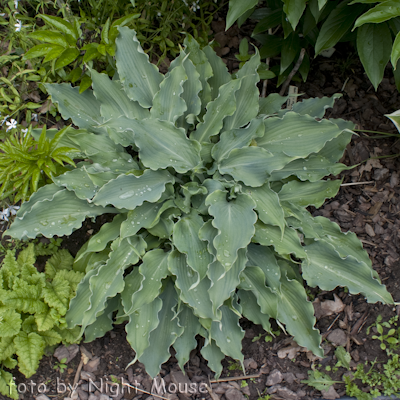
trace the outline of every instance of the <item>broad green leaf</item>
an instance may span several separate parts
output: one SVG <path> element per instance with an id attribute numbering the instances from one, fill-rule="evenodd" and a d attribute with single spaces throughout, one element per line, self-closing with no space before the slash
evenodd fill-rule
<path id="1" fill-rule="evenodd" d="M 56 323 L 58 319 L 56 315 L 55 314 L 55 309 L 48 307 L 45 312 L 41 313 L 37 313 L 33 316 L 35 316 L 35 321 L 37 325 L 38 331 L 46 331 L 51 329 Z"/>
<path id="2" fill-rule="evenodd" d="M 69 300 L 70 286 L 66 280 L 54 278 L 51 282 L 46 282 L 46 286 L 42 290 L 42 294 L 45 301 L 49 306 L 55 308 L 62 316 L 67 312 Z"/>
<path id="3" fill-rule="evenodd" d="M 397 61 L 399 60 L 400 56 L 400 31 L 396 36 L 395 40 L 393 44 L 391 55 L 391 63 L 394 69 L 396 69 L 397 65 Z"/>
<path id="4" fill-rule="evenodd" d="M 53 60 L 60 56 L 65 50 L 66 49 L 62 46 L 58 45 L 53 45 L 52 49 L 48 49 L 50 50 L 46 53 L 44 60 L 43 58 L 43 63 L 45 63 Z"/>
<path id="5" fill-rule="evenodd" d="M 242 313 L 244 317 L 251 321 L 255 324 L 262 325 L 265 331 L 270 332 L 271 330 L 271 325 L 269 321 L 270 316 L 261 312 L 260 307 L 257 302 L 257 300 L 253 293 L 250 291 L 240 289 L 238 292 L 238 296 L 240 300 L 240 304 L 242 308 Z"/>
<path id="6" fill-rule="evenodd" d="M 144 53 L 134 31 L 123 26 L 118 28 L 120 34 L 116 40 L 117 51 L 115 55 L 116 59 L 117 67 L 121 82 L 127 95 L 131 100 L 136 101 L 144 108 L 151 108 L 154 96 L 159 90 L 160 83 L 163 79 L 163 75 L 159 73 L 158 69 L 155 65 L 150 63 L 148 55 Z"/>
<path id="7" fill-rule="evenodd" d="M 281 230 L 283 235 L 285 227 L 284 213 L 282 207 L 280 203 L 278 194 L 270 189 L 269 183 L 265 183 L 263 186 L 254 188 L 244 187 L 242 192 L 247 194 L 255 201 L 256 205 L 255 211 L 257 211 L 259 219 L 266 224 L 278 226 Z"/>
<path id="8" fill-rule="evenodd" d="M 398 110 L 390 114 L 385 114 L 385 116 L 389 118 L 394 124 L 399 132 L 400 132 L 400 110 Z M 24 202 L 23 205 L 25 204 Z"/>
<path id="9" fill-rule="evenodd" d="M 298 33 L 293 32 L 283 41 L 281 53 L 282 51 L 280 70 L 280 74 L 283 74 L 285 72 L 295 59 L 298 53 L 300 45 Z M 294 1 L 296 0 L 289 0 Z"/>
<path id="10" fill-rule="evenodd" d="M 206 275 L 209 264 L 213 261 L 213 256 L 208 252 L 206 243 L 200 239 L 198 234 L 201 228 L 204 224 L 203 218 L 192 209 L 192 212 L 182 218 L 174 225 L 173 234 L 173 240 L 174 244 L 180 253 L 186 254 L 187 258 L 187 263 L 198 275 L 198 279 L 197 283 L 205 277 Z"/>
<path id="11" fill-rule="evenodd" d="M 131 101 L 124 91 L 120 81 L 116 80 L 112 80 L 105 74 L 96 72 L 95 70 L 90 70 L 91 75 L 94 95 L 100 104 L 100 113 L 106 120 L 112 118 L 117 118 L 122 115 L 132 119 L 136 118 L 141 119 L 147 118 L 149 115 L 148 110 L 140 106 L 137 101 Z"/>
<path id="12" fill-rule="evenodd" d="M 138 271 L 142 278 L 142 279 L 135 278 L 140 281 L 140 287 L 134 292 L 131 285 L 135 286 L 137 284 L 126 277 L 125 280 L 127 286 L 121 295 L 122 301 L 126 314 L 131 314 L 142 307 L 145 304 L 152 302 L 159 295 L 162 284 L 162 280 L 166 278 L 168 274 L 168 257 L 169 253 L 165 252 L 161 249 L 156 249 L 149 251 L 144 255 L 142 264 L 139 266 Z"/>
<path id="13" fill-rule="evenodd" d="M 80 54 L 80 51 L 76 48 L 66 48 L 58 58 L 55 64 L 55 65 L 54 69 L 57 70 L 62 68 L 73 62 Z"/>
<path id="14" fill-rule="evenodd" d="M 184 370 L 184 366 L 189 360 L 191 351 L 196 348 L 197 344 L 196 335 L 200 333 L 201 327 L 197 317 L 193 313 L 189 307 L 182 305 L 182 308 L 178 315 L 179 319 L 179 325 L 184 329 L 181 336 L 177 337 L 173 345 L 176 352 L 176 356 L 179 365 L 182 371 Z"/>
<path id="15" fill-rule="evenodd" d="M 47 91 L 52 98 L 52 102 L 58 105 L 58 109 L 64 119 L 67 120 L 71 118 L 74 124 L 78 126 L 82 129 L 87 129 L 97 134 L 106 134 L 106 129 L 97 126 L 103 123 L 103 118 L 100 113 L 100 104 L 90 90 L 83 93 L 79 93 L 79 87 L 71 87 L 70 84 L 64 83 L 61 84 L 44 84 Z"/>
<path id="16" fill-rule="evenodd" d="M 241 128 L 222 132 L 220 136 L 220 141 L 213 146 L 211 154 L 214 159 L 219 162 L 223 159 L 227 158 L 232 150 L 237 148 L 241 148 L 249 146 L 252 140 L 257 137 L 262 137 L 264 133 L 264 125 L 262 119 L 253 119 L 250 123 L 246 128 Z"/>
<path id="17" fill-rule="evenodd" d="M 69 22 L 65 19 L 51 15 L 40 14 L 40 18 L 41 18 L 47 23 L 53 26 L 60 31 L 66 34 L 71 36 L 76 40 L 78 40 L 78 32 L 76 28 Z"/>
<path id="18" fill-rule="evenodd" d="M 288 332 L 293 335 L 296 342 L 301 346 L 306 347 L 319 357 L 323 357 L 323 351 L 320 345 L 321 341 L 321 337 L 318 330 L 313 327 L 316 321 L 314 314 L 314 309 L 312 303 L 307 300 L 307 296 L 303 287 L 298 281 L 289 279 L 285 276 L 281 276 L 281 290 L 279 294 L 277 319 L 285 324 Z"/>
<path id="19" fill-rule="evenodd" d="M 151 117 L 157 119 L 169 121 L 173 123 L 188 109 L 185 101 L 181 96 L 184 90 L 183 85 L 188 80 L 188 76 L 186 75 L 185 68 L 181 65 L 177 65 L 169 71 L 160 85 L 160 90 L 155 95 L 153 101 L 153 106 L 151 109 Z"/>
<path id="20" fill-rule="evenodd" d="M 14 339 L 15 349 L 16 353 L 18 357 L 18 362 L 19 370 L 28 378 L 35 373 L 39 365 L 39 362 L 42 357 L 45 346 L 45 341 L 37 333 L 33 332 L 28 334 L 22 330 Z"/>
<path id="21" fill-rule="evenodd" d="M 11 357 L 15 354 L 15 347 L 13 341 L 14 337 L 1 337 L 0 340 L 0 361 Z"/>
<path id="22" fill-rule="evenodd" d="M 240 0 L 230 0 L 229 3 L 229 8 L 228 13 L 226 19 L 226 30 L 227 30 L 233 25 L 236 20 L 248 10 L 249 10 L 258 4 L 258 0 L 250 0 L 245 2 Z"/>
<path id="23" fill-rule="evenodd" d="M 74 229 L 80 228 L 82 223 L 86 217 L 94 217 L 108 212 L 115 213 L 113 209 L 95 206 L 77 198 L 74 193 L 67 190 L 63 190 L 56 193 L 51 201 L 51 207 L 49 207 L 49 201 L 45 200 L 34 204 L 29 212 L 24 213 L 23 219 L 15 219 L 14 224 L 7 232 L 10 236 L 18 238 L 34 238 L 39 234 L 48 237 L 70 235 Z"/>
<path id="24" fill-rule="evenodd" d="M 255 231 L 254 225 L 257 220 L 257 215 L 253 210 L 255 207 L 255 203 L 247 194 L 238 194 L 237 198 L 227 202 L 225 191 L 217 190 L 206 197 L 206 205 L 209 206 L 209 212 L 213 217 L 213 226 L 218 230 L 218 234 L 212 242 L 217 250 L 217 259 L 223 265 L 226 270 L 229 270 L 236 259 L 238 249 L 244 248 L 250 243 Z"/>
<path id="25" fill-rule="evenodd" d="M 387 0 L 389 1 L 384 1 L 377 5 L 360 16 L 356 21 L 354 25 L 354 28 L 360 27 L 367 23 L 380 24 L 385 21 L 395 17 L 400 16 L 400 4 L 395 0 Z"/>
<path id="26" fill-rule="evenodd" d="M 356 134 L 349 129 L 354 129 L 354 125 L 352 123 L 346 124 L 341 123 L 337 120 L 331 120 L 331 122 L 336 124 L 342 132 L 339 136 L 327 142 L 322 149 L 317 154 L 327 159 L 331 162 L 334 163 L 341 159 L 348 143 L 350 143 L 352 136 Z M 349 120 L 344 122 L 350 122 Z"/>
<path id="27" fill-rule="evenodd" d="M 21 328 L 22 321 L 21 318 L 21 314 L 12 309 L 8 309 L 4 310 L 0 310 L 0 337 L 12 337 L 18 334 Z"/>
<path id="28" fill-rule="evenodd" d="M 288 112 L 281 118 L 276 117 L 268 118 L 264 121 L 265 127 L 265 133 L 262 138 L 256 139 L 258 146 L 262 147 L 272 153 L 284 152 L 288 156 L 292 156 L 298 158 L 307 157 L 310 153 L 317 152 L 322 149 L 325 143 L 340 135 L 342 131 L 338 126 L 331 122 L 326 120 L 317 121 L 309 115 L 304 115 L 300 116 L 293 112 Z"/>
<path id="29" fill-rule="evenodd" d="M 353 255 L 342 258 L 332 245 L 326 241 L 320 240 L 305 247 L 307 257 L 302 264 L 302 272 L 304 278 L 310 286 L 317 286 L 324 290 L 332 290 L 338 286 L 347 287 L 352 294 L 360 293 L 366 297 L 369 302 L 379 302 L 392 304 L 393 300 L 391 296 L 383 285 L 377 280 L 373 278 L 373 272 L 372 268 L 362 261 L 357 260 Z"/>
<path id="30" fill-rule="evenodd" d="M 62 52 L 62 47 L 56 44 L 49 44 L 45 43 L 47 44 L 40 44 L 35 46 L 30 49 L 24 54 L 23 59 L 29 59 L 36 58 L 44 56 L 53 51 L 61 49 Z"/>
<path id="31" fill-rule="evenodd" d="M 356 19 L 364 9 L 363 5 L 357 5 L 349 6 L 346 1 L 338 5 L 329 15 L 322 26 L 315 45 L 315 54 L 318 55 L 323 51 L 332 47 L 342 38 L 345 33 L 349 31 Z"/>
<path id="32" fill-rule="evenodd" d="M 282 238 L 281 230 L 277 227 L 263 224 L 262 222 L 258 221 L 255 225 L 255 232 L 254 236 L 253 241 L 260 244 L 264 246 L 273 246 L 279 254 L 284 256 L 293 253 L 299 258 L 304 258 L 307 256 L 301 244 L 298 236 L 296 231 L 291 228 L 286 227 Z"/>
<path id="33" fill-rule="evenodd" d="M 162 300 L 162 308 L 158 314 L 159 323 L 155 330 L 150 332 L 149 339 L 150 346 L 145 349 L 139 359 L 145 366 L 147 373 L 153 378 L 158 374 L 162 363 L 166 362 L 170 357 L 169 347 L 174 344 L 176 338 L 182 335 L 184 329 L 179 324 L 178 318 L 176 318 L 175 308 L 177 304 L 177 296 L 172 281 L 169 280 L 160 297 L 161 302 Z"/>
<path id="34" fill-rule="evenodd" d="M 269 175 L 268 164 L 273 155 L 268 151 L 260 147 L 246 147 L 238 149 L 233 149 L 229 154 L 228 158 L 222 160 L 219 164 L 218 169 L 221 174 L 230 174 L 235 180 L 239 180 L 247 185 L 253 187 L 261 187 L 267 180 Z"/>
<path id="35" fill-rule="evenodd" d="M 182 193 L 183 197 L 178 195 L 175 200 L 175 204 L 185 213 L 190 213 L 192 204 L 191 203 L 192 197 L 199 195 L 207 195 L 207 189 L 203 186 L 199 186 L 198 182 L 189 182 L 181 186 Z"/>
<path id="36" fill-rule="evenodd" d="M 369 78 L 376 90 L 383 77 L 385 68 L 390 58 L 392 47 L 392 39 L 389 27 L 385 24 L 368 24 L 361 27 L 357 30 L 357 48 L 360 59 Z"/>
<path id="37" fill-rule="evenodd" d="M 158 238 L 163 239 L 170 239 L 173 233 L 174 221 L 175 218 L 179 217 L 181 213 L 179 209 L 173 208 L 165 211 L 161 216 L 159 222 L 150 228 L 147 229 L 150 234 Z"/>
<path id="38" fill-rule="evenodd" d="M 300 206 L 307 206 L 312 205 L 318 208 L 324 203 L 326 198 L 330 198 L 335 196 L 340 188 L 341 180 L 328 181 L 306 182 L 291 181 L 284 185 L 279 193 L 278 193 L 280 201 L 287 201 Z"/>
<path id="39" fill-rule="evenodd" d="M 153 202 L 158 201 L 165 190 L 165 185 L 169 182 L 174 182 L 174 178 L 166 171 L 154 171 L 146 169 L 142 175 L 138 176 L 132 175 L 121 175 L 109 182 L 101 188 L 93 200 L 93 204 L 108 206 L 106 205 L 111 204 L 118 208 L 124 208 L 132 210 L 138 206 L 142 205 L 144 201 Z"/>
<path id="40" fill-rule="evenodd" d="M 277 113 L 281 108 L 284 103 L 286 103 L 288 96 L 281 96 L 277 93 L 272 93 L 267 96 L 268 97 L 260 98 L 259 101 L 260 105 L 259 114 L 270 115 Z"/>
<path id="41" fill-rule="evenodd" d="M 284 3 L 283 10 L 287 16 L 287 17 L 289 21 L 292 26 L 293 30 L 296 30 L 297 25 L 305 9 L 306 5 L 306 0 L 283 0 Z"/>
<path id="42" fill-rule="evenodd" d="M 207 276 L 198 283 L 198 274 L 186 263 L 186 256 L 175 250 L 170 253 L 168 260 L 168 268 L 176 277 L 175 285 L 181 291 L 179 296 L 182 301 L 190 306 L 198 317 L 206 319 L 215 319 L 212 310 L 212 304 L 208 295 L 207 291 L 209 288 L 211 283 Z"/>
<path id="43" fill-rule="evenodd" d="M 240 79 L 236 79 L 225 84 L 220 87 L 218 97 L 214 100 L 207 104 L 207 111 L 204 117 L 204 122 L 199 123 L 196 130 L 191 133 L 190 137 L 201 143 L 205 142 L 209 142 L 211 137 L 219 133 L 223 126 L 223 120 L 228 116 L 233 115 L 236 109 L 236 102 L 235 93 L 240 87 L 242 80 Z"/>

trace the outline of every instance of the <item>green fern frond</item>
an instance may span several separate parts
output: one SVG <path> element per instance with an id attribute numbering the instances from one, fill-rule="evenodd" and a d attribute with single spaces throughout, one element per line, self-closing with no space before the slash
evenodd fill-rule
<path id="1" fill-rule="evenodd" d="M 68 270 L 66 271 L 72 270 L 72 266 L 74 261 L 74 259 L 68 251 L 63 249 L 54 254 L 46 263 L 45 268 L 45 273 L 47 278 L 52 279 L 54 278 L 57 272 L 63 270 Z"/>
<path id="2" fill-rule="evenodd" d="M 55 276 L 55 279 L 62 279 L 67 281 L 70 285 L 71 290 L 70 291 L 70 295 L 69 299 L 71 299 L 75 294 L 78 285 L 84 277 L 85 274 L 80 272 L 75 271 L 71 271 L 63 270 L 62 271 L 58 271 Z"/>
<path id="3" fill-rule="evenodd" d="M 45 312 L 41 313 L 35 313 L 34 317 L 37 325 L 38 329 L 39 332 L 46 331 L 52 328 L 56 323 L 60 317 L 60 314 L 53 308 L 51 308 L 46 305 L 47 307 Z"/>
<path id="4" fill-rule="evenodd" d="M 0 337 L 12 337 L 18 334 L 20 330 L 22 322 L 21 315 L 14 310 L 9 309 L 0 313 Z"/>
<path id="5" fill-rule="evenodd" d="M 13 375 L 10 373 L 1 369 L 0 370 L 0 393 L 5 396 L 11 397 L 11 398 L 16 400 L 19 399 L 19 395 L 16 386 L 9 383 L 13 382 Z"/>
<path id="6" fill-rule="evenodd" d="M 45 311 L 45 306 L 44 302 L 40 299 L 42 290 L 40 286 L 36 286 L 30 285 L 21 279 L 17 278 L 13 286 L 13 290 L 8 291 L 3 295 L 2 302 L 4 305 L 14 309 L 20 312 L 31 313 L 41 313 Z"/>
<path id="7" fill-rule="evenodd" d="M 3 264 L 0 270 L 0 274 L 2 277 L 2 281 L 3 281 L 2 285 L 4 289 L 11 289 L 13 285 L 14 281 L 14 280 L 19 274 L 19 268 L 16 260 L 15 259 L 13 252 L 9 250 L 7 252 L 3 261 Z"/>
<path id="8" fill-rule="evenodd" d="M 65 314 L 68 308 L 69 302 L 70 285 L 67 280 L 61 279 L 54 279 L 51 283 L 47 281 L 45 289 L 43 287 L 43 297 L 46 303 L 51 307 L 55 308 L 63 315 Z"/>
<path id="9" fill-rule="evenodd" d="M 62 339 L 61 335 L 54 330 L 51 330 L 53 329 L 42 332 L 40 332 L 40 336 L 45 340 L 47 346 L 52 346 L 57 344 L 61 342 L 63 340 Z"/>
<path id="10" fill-rule="evenodd" d="M 0 339 L 0 361 L 4 360 L 8 358 L 12 357 L 15 352 L 15 348 L 13 340 L 15 338 L 11 337 L 3 337 L 1 338 Z"/>

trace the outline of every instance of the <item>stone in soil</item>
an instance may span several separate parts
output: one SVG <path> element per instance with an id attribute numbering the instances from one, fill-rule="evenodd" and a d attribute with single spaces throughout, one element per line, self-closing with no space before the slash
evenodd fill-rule
<path id="1" fill-rule="evenodd" d="M 281 372 L 279 370 L 275 369 L 269 375 L 267 379 L 266 385 L 268 386 L 272 386 L 282 382 L 283 378 L 283 376 Z"/>

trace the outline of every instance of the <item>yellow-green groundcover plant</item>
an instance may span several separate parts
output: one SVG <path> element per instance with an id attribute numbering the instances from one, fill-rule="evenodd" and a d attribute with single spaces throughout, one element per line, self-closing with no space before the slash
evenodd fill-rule
<path id="1" fill-rule="evenodd" d="M 172 345 L 182 369 L 196 343 L 196 334 L 205 338 L 201 353 L 217 376 L 222 372 L 221 360 L 227 355 L 242 362 L 241 343 L 245 333 L 238 323 L 243 316 L 270 331 L 270 318 L 276 319 L 303 346 L 322 356 L 321 337 L 316 327 L 312 304 L 307 300 L 303 279 L 311 286 L 330 291 L 338 286 L 347 287 L 351 293 L 361 293 L 371 302 L 392 303 L 392 298 L 380 282 L 362 245 L 353 233 L 342 233 L 338 225 L 323 217 L 313 218 L 306 208 L 309 204 L 318 207 L 338 192 L 341 181 L 321 178 L 347 169 L 345 165 L 337 163 L 352 135 L 352 123 L 341 120 L 321 120 L 327 107 L 332 107 L 334 98 L 311 99 L 297 104 L 292 111 L 280 110 L 285 99 L 273 94 L 264 99 L 259 98 L 257 69 L 261 60 L 257 52 L 233 77 L 209 45 L 202 49 L 192 37 L 187 37 L 184 48 L 164 76 L 148 60 L 132 30 L 122 27 L 116 42 L 116 61 L 118 72 L 113 78 L 92 71 L 93 89 L 83 93 L 67 84 L 45 85 L 64 118 L 71 119 L 80 130 L 69 132 L 62 145 L 79 148 L 84 160 L 75 169 L 54 178 L 54 183 L 41 188 L 22 206 L 7 234 L 19 238 L 47 237 L 67 235 L 80 227 L 85 218 L 111 213 L 112 221 L 107 223 L 81 248 L 75 260 L 74 269 L 86 272 L 66 317 L 69 327 L 80 326 L 88 341 L 101 336 L 114 324 L 127 320 L 127 339 L 141 362 L 152 377 L 157 375 L 163 362 L 168 360 Z"/>

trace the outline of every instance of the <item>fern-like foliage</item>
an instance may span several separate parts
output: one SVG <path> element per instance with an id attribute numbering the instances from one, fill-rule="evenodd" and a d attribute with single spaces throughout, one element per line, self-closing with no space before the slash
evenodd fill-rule
<path id="1" fill-rule="evenodd" d="M 0 270 L 0 393 L 7 396 L 17 399 L 19 394 L 13 390 L 12 381 L 12 375 L 3 368 L 11 369 L 18 365 L 19 371 L 28 377 L 34 374 L 47 346 L 53 346 L 61 342 L 72 343 L 78 341 L 79 329 L 71 330 L 67 328 L 64 316 L 68 308 L 70 300 L 74 297 L 77 285 L 83 277 L 83 273 L 72 270 L 73 258 L 67 250 L 60 250 L 47 261 L 44 273 L 38 272 L 34 265 L 36 260 L 35 255 L 34 245 L 32 242 L 27 248 L 21 251 L 17 260 L 11 250 L 7 252 Z M 17 360 L 13 357 L 17 355 Z"/>

